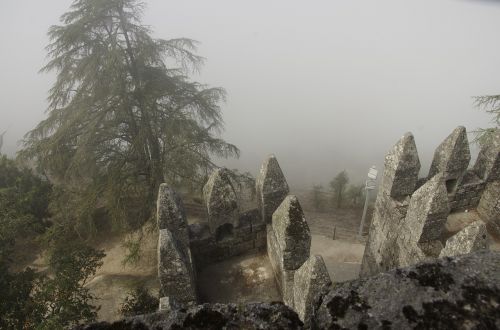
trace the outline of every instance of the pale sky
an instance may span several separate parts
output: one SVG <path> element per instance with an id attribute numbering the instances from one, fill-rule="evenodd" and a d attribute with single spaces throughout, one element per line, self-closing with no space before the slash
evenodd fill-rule
<path id="1" fill-rule="evenodd" d="M 143 22 L 154 29 L 155 36 L 165 38 L 187 37 L 200 41 L 199 54 L 206 58 L 206 65 L 195 79 L 213 86 L 223 86 L 229 97 L 223 108 L 226 127 L 223 137 L 243 151 L 240 159 L 220 162 L 229 167 L 257 173 L 260 163 L 270 153 L 275 153 L 291 185 L 325 184 L 343 168 L 359 182 L 373 163 L 381 168 L 385 153 L 407 130 L 414 133 L 422 164 L 422 175 L 426 175 L 434 149 L 457 125 L 464 125 L 469 130 L 488 126 L 490 117 L 474 108 L 472 96 L 500 93 L 500 5 L 499 1 L 457 0 L 302 1 L 282 0 L 267 1 L 203 0 L 162 1 L 148 0 Z M 46 32 L 70 6 L 70 0 L 0 1 L 0 132 L 7 128 L 3 150 L 12 156 L 19 147 L 18 141 L 44 117 L 47 92 L 54 79 L 53 75 L 37 73 L 46 61 L 44 48 L 48 42 Z"/>

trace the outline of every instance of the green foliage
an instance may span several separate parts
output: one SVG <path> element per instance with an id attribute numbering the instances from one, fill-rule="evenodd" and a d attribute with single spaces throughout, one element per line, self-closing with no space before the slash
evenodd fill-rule
<path id="1" fill-rule="evenodd" d="M 325 201 L 324 196 L 325 193 L 324 188 L 321 184 L 317 184 L 319 185 L 313 185 L 312 191 L 311 192 L 311 196 L 313 204 L 313 206 L 316 211 L 320 211 L 323 209 Z"/>
<path id="2" fill-rule="evenodd" d="M 158 310 L 159 303 L 159 299 L 151 294 L 142 284 L 130 292 L 121 305 L 120 310 L 121 315 L 125 317 L 150 313 L 154 312 Z"/>
<path id="3" fill-rule="evenodd" d="M 220 88 L 210 88 L 188 79 L 190 73 L 199 69 L 203 59 L 195 54 L 196 42 L 189 39 L 153 39 L 149 28 L 141 23 L 142 2 L 135 0 L 75 0 L 69 11 L 61 17 L 61 25 L 52 26 L 48 32 L 51 42 L 47 48 L 50 60 L 41 71 L 57 73 L 57 80 L 50 91 L 47 118 L 25 136 L 24 148 L 19 155 L 24 159 L 33 159 L 42 173 L 46 174 L 60 186 L 54 206 L 54 213 L 72 215 L 73 219 L 67 225 L 83 238 L 93 236 L 99 225 L 95 212 L 100 212 L 112 220 L 116 227 L 130 229 L 137 228 L 153 215 L 155 195 L 160 183 L 167 182 L 173 185 L 201 184 L 203 177 L 213 165 L 210 156 L 225 157 L 239 155 L 239 149 L 217 137 L 223 127 L 220 104 L 225 98 L 225 91 Z"/>
<path id="4" fill-rule="evenodd" d="M 472 132 L 475 134 L 474 142 L 482 145 L 487 144 L 493 136 L 496 131 L 500 130 L 500 95 L 487 95 L 485 96 L 481 96 L 475 97 L 475 105 L 481 110 L 483 110 L 492 115 L 492 121 L 493 127 L 487 128 L 480 128 Z"/>
<path id="5" fill-rule="evenodd" d="M 330 183 L 330 186 L 334 193 L 336 205 L 339 209 L 341 207 L 344 196 L 344 193 L 347 185 L 349 181 L 349 178 L 347 173 L 344 169 L 343 171 L 339 173 L 334 177 Z"/>
<path id="6" fill-rule="evenodd" d="M 11 270 L 14 263 L 14 254 L 18 240 L 35 239 L 44 232 L 48 224 L 45 219 L 48 215 L 48 205 L 52 187 L 47 182 L 34 175 L 27 169 L 19 168 L 13 160 L 1 155 L 0 162 L 0 316 L 0 329 L 62 329 L 76 324 L 81 321 L 89 321 L 95 319 L 97 309 L 89 304 L 94 298 L 84 286 L 86 282 L 95 272 L 96 268 L 100 266 L 103 253 L 75 242 L 57 240 L 61 245 L 53 244 L 50 253 L 48 275 L 36 272 L 30 268 L 15 272 Z M 54 228 L 50 227 L 49 232 Z"/>

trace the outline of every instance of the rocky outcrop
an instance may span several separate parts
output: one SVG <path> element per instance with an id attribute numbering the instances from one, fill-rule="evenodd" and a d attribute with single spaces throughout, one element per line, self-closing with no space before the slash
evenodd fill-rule
<path id="1" fill-rule="evenodd" d="M 256 303 L 252 304 L 241 305 L 231 304 L 206 304 L 193 307 L 186 309 L 179 309 L 168 312 L 161 312 L 133 317 L 111 323 L 103 322 L 76 327 L 75 330 L 154 330 L 194 329 L 205 330 L 232 329 L 303 329 L 303 324 L 293 310 L 281 303 Z"/>
<path id="2" fill-rule="evenodd" d="M 487 223 L 490 230 L 500 237 L 500 180 L 496 181 L 490 182 L 485 189 L 482 196 L 477 209 L 483 220 Z"/>
<path id="3" fill-rule="evenodd" d="M 432 262 L 420 264 L 404 269 L 398 269 L 372 277 L 338 284 L 323 298 L 314 318 L 314 326 L 319 329 L 496 329 L 500 328 L 500 252 L 479 252 L 454 258 L 438 259 Z"/>

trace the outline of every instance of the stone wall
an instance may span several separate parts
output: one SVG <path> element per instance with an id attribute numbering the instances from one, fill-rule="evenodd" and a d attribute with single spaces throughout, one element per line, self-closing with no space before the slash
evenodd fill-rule
<path id="1" fill-rule="evenodd" d="M 378 193 L 368 239 L 363 258 L 360 275 L 367 276 L 399 267 L 408 265 L 439 256 L 445 246 L 444 255 L 456 253 L 465 253 L 484 248 L 488 244 L 469 244 L 468 240 L 475 239 L 478 232 L 470 228 L 445 240 L 442 235 L 450 212 L 468 211 L 477 207 L 478 212 L 484 222 L 489 222 L 494 227 L 499 221 L 499 195 L 497 186 L 500 179 L 500 138 L 498 133 L 488 145 L 484 145 L 473 168 L 467 171 L 470 155 L 465 127 L 457 127 L 436 149 L 428 177 L 417 181 L 417 177 L 420 165 L 412 133 L 405 134 L 386 156 L 384 172 L 381 186 Z"/>
<path id="2" fill-rule="evenodd" d="M 190 225 L 190 242 L 192 257 L 199 270 L 200 269 L 210 264 L 243 254 L 255 252 L 262 252 L 266 250 L 266 227 L 261 220 L 259 211 L 256 209 L 243 213 L 239 218 L 239 226 L 235 228 L 225 236 L 218 239 L 210 233 L 208 225 L 204 224 L 196 224 Z"/>

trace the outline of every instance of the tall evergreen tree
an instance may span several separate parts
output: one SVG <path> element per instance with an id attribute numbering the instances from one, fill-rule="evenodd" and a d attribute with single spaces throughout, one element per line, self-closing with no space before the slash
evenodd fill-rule
<path id="1" fill-rule="evenodd" d="M 330 187 L 331 187 L 334 193 L 335 198 L 337 207 L 340 208 L 344 197 L 344 193 L 346 189 L 349 179 L 347 172 L 344 169 L 343 171 L 339 173 L 334 177 L 330 183 Z"/>
<path id="2" fill-rule="evenodd" d="M 473 132 L 475 135 L 475 141 L 481 145 L 485 144 L 492 138 L 494 133 L 500 129 L 500 95 L 487 95 L 475 97 L 475 103 L 478 108 L 485 111 L 493 116 L 491 121 L 494 126 L 487 128 L 480 128 Z"/>
<path id="3" fill-rule="evenodd" d="M 41 72 L 57 72 L 57 79 L 49 92 L 47 118 L 25 136 L 24 147 L 20 155 L 26 159 L 34 159 L 41 170 L 62 188 L 57 204 L 61 212 L 73 214 L 79 221 L 77 231 L 82 232 L 94 229 L 95 208 L 100 207 L 117 223 L 138 225 L 151 216 L 155 194 L 160 183 L 182 184 L 188 182 L 200 182 L 208 169 L 214 166 L 210 156 L 225 157 L 238 156 L 239 149 L 217 137 L 223 127 L 220 104 L 226 98 L 223 88 L 211 88 L 190 80 L 187 76 L 199 69 L 204 59 L 195 54 L 196 42 L 189 39 L 153 39 L 149 28 L 140 22 L 144 4 L 137 0 L 75 0 L 69 11 L 61 17 L 61 25 L 52 26 L 48 33 L 51 41 L 47 48 L 50 60 Z"/>

